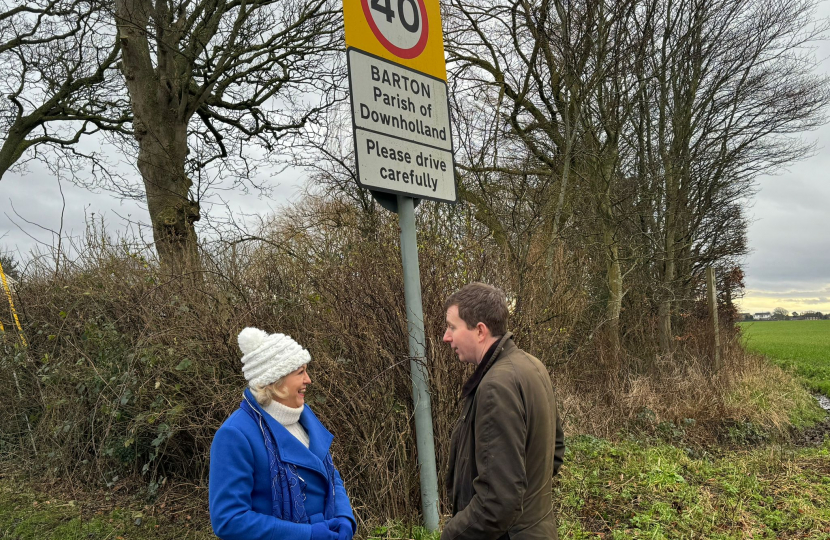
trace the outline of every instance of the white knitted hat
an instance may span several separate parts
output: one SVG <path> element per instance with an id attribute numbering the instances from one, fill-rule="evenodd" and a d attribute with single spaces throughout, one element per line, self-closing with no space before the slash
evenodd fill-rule
<path id="1" fill-rule="evenodd" d="M 264 386 L 272 383 L 311 361 L 310 353 L 301 346 L 289 336 L 277 333 L 271 334 L 254 327 L 245 327 L 238 336 L 238 343 L 243 355 L 241 359 L 243 366 L 242 371 L 250 386 Z"/>

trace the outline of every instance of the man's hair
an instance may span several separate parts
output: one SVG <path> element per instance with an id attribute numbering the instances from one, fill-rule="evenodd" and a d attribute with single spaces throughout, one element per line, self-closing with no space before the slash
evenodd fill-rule
<path id="1" fill-rule="evenodd" d="M 450 296 L 444 303 L 445 312 L 452 306 L 458 306 L 459 317 L 467 324 L 468 329 L 472 329 L 480 322 L 485 324 L 490 331 L 492 336 L 497 337 L 503 336 L 507 331 L 508 309 L 505 294 L 501 289 L 484 283 L 474 282 L 465 286 Z"/>

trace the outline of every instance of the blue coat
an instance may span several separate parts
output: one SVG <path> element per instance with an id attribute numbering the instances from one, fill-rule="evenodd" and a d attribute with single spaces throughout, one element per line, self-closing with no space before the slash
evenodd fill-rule
<path id="1" fill-rule="evenodd" d="M 223 540 L 310 540 L 311 525 L 294 523 L 271 516 L 272 506 L 271 475 L 266 447 L 259 427 L 247 413 L 238 408 L 221 426 L 214 437 L 211 448 L 209 488 L 209 507 L 212 526 L 215 534 Z M 334 438 L 306 405 L 300 417 L 300 423 L 308 434 L 311 443 L 308 449 L 283 426 L 262 409 L 246 389 L 251 404 L 259 410 L 273 433 L 277 443 L 280 460 L 296 465 L 298 475 L 306 482 L 305 508 L 312 524 L 323 520 L 324 502 L 328 487 L 324 459 Z M 335 469 L 335 516 L 349 518 L 356 530 L 354 515 L 339 473 Z"/>

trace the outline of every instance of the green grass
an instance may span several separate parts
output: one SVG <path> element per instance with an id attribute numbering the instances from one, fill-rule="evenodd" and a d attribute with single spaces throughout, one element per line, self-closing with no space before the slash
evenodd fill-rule
<path id="1" fill-rule="evenodd" d="M 730 451 L 714 455 L 661 443 L 649 444 L 633 440 L 616 443 L 588 436 L 568 438 L 565 465 L 555 483 L 554 499 L 559 513 L 560 539 L 691 539 L 736 540 L 744 538 L 830 539 L 830 438 L 818 448 L 796 449 L 769 445 L 754 450 Z M 111 509 L 82 517 L 81 502 L 72 503 L 57 496 L 35 493 L 32 487 L 0 478 L 0 538 L 19 540 L 91 540 L 214 539 L 206 522 L 186 528 L 181 524 L 146 517 L 136 526 L 137 513 L 128 509 Z M 369 534 L 356 539 L 385 540 L 438 540 L 439 535 L 398 523 L 372 529 Z"/>
<path id="2" fill-rule="evenodd" d="M 748 350 L 765 355 L 778 365 L 792 372 L 812 391 L 830 395 L 830 320 L 818 321 L 769 321 L 741 323 L 745 345 Z"/>
<path id="3" fill-rule="evenodd" d="M 208 526 L 190 526 L 148 516 L 143 511 L 125 508 L 111 508 L 105 511 L 90 511 L 89 507 L 98 507 L 101 501 L 77 501 L 55 496 L 34 489 L 43 487 L 28 485 L 17 479 L 0 478 L 0 538 L 12 540 L 198 540 L 216 539 Z"/>
<path id="4" fill-rule="evenodd" d="M 440 540 L 440 532 L 431 532 L 420 526 L 410 526 L 400 523 L 394 523 L 386 526 L 375 527 L 366 537 L 367 540 L 399 540 L 403 539 L 422 540 Z"/>
<path id="5" fill-rule="evenodd" d="M 721 456 L 695 455 L 690 451 L 664 444 L 650 446 L 632 441 L 617 444 L 587 436 L 570 439 L 564 468 L 556 486 L 555 496 L 559 505 L 560 539 L 604 538 L 617 539 L 680 539 L 803 538 L 830 539 L 830 439 L 821 448 L 788 450 L 777 447 L 765 447 L 757 450 L 725 453 Z"/>

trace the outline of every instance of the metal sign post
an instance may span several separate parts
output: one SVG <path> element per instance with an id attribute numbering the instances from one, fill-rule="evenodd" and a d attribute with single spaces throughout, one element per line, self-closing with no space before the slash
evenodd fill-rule
<path id="1" fill-rule="evenodd" d="M 400 234 L 417 448 L 423 513 L 426 528 L 435 532 L 438 527 L 438 486 L 428 376 L 426 369 L 425 340 L 414 207 L 421 198 L 453 203 L 457 200 L 440 8 L 437 0 L 344 0 L 344 15 L 356 165 L 359 185 L 369 189 L 383 207 L 399 214 Z"/>
<path id="2" fill-rule="evenodd" d="M 416 433 L 416 443 L 420 468 L 420 483 L 423 511 L 426 528 L 432 531 L 439 529 L 437 474 L 430 397 L 428 385 L 428 375 L 426 371 L 425 339 L 414 207 L 414 200 L 410 197 L 398 195 L 397 201 L 400 230 L 400 239 L 406 309 L 409 339 L 410 368 L 413 390 L 414 414 Z"/>

